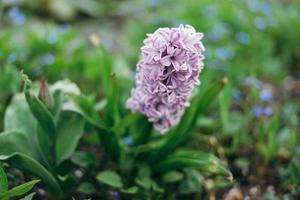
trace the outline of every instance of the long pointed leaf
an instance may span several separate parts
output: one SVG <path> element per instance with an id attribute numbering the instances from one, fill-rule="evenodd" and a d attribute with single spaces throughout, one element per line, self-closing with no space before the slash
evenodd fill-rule
<path id="1" fill-rule="evenodd" d="M 27 193 L 28 192 L 32 189 L 35 184 L 39 182 L 39 180 L 34 180 L 29 182 L 28 182 L 21 185 L 17 186 L 6 192 L 2 194 L 3 198 L 8 198 L 20 196 Z M 0 197 L 1 199 L 1 195 L 0 193 Z"/>
<path id="2" fill-rule="evenodd" d="M 62 196 L 62 191 L 57 181 L 49 171 L 35 160 L 28 156 L 22 153 L 14 153 L 10 155 L 0 155 L 0 160 L 6 161 L 7 162 L 13 166 L 20 169 L 25 171 L 40 178 L 48 187 L 50 192 L 53 199 L 60 199 Z"/>
<path id="3" fill-rule="evenodd" d="M 230 180 L 232 180 L 232 176 L 231 172 L 227 169 L 222 161 L 213 155 L 209 153 L 207 153 L 196 151 L 180 151 L 170 156 L 169 156 L 164 160 L 158 163 L 153 166 L 153 170 L 156 172 L 163 172 L 172 170 L 176 170 L 183 169 L 187 167 L 192 167 L 196 168 L 205 173 L 217 174 L 221 175 Z"/>
<path id="4" fill-rule="evenodd" d="M 113 127 L 115 124 L 119 119 L 118 101 L 119 95 L 118 87 L 115 74 L 114 73 L 111 77 L 110 88 L 108 91 L 107 98 L 108 100 L 106 112 L 106 116 L 105 121 L 106 119 L 106 123 L 109 127 Z"/>
<path id="5" fill-rule="evenodd" d="M 24 83 L 24 90 L 26 99 L 32 113 L 43 129 L 48 135 L 51 139 L 55 140 L 56 134 L 56 127 L 55 123 L 54 118 L 50 112 L 47 108 L 36 96 L 31 93 L 31 87 L 32 83 L 31 82 L 26 75 L 22 74 L 22 76 Z M 55 144 L 54 140 L 52 143 Z"/>
<path id="6" fill-rule="evenodd" d="M 7 192 L 8 188 L 8 182 L 6 174 L 3 168 L 0 166 L 0 194 L 2 194 L 6 192 Z"/>
<path id="7" fill-rule="evenodd" d="M 56 145 L 56 158 L 57 164 L 59 164 L 63 161 L 67 159 L 72 155 L 76 148 L 83 133 L 84 125 L 84 119 L 78 114 L 74 112 L 66 111 L 65 111 L 61 113 L 58 123 L 57 131 L 58 133 Z"/>

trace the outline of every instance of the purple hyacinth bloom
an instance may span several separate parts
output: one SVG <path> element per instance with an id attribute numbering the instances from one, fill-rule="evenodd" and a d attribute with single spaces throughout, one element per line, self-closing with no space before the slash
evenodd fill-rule
<path id="1" fill-rule="evenodd" d="M 144 41 L 144 45 L 141 49 L 142 57 L 137 65 L 136 82 L 136 88 L 132 89 L 131 96 L 127 101 L 127 107 L 133 112 L 139 111 L 148 117 L 148 120 L 154 124 L 154 128 L 161 133 L 165 133 L 169 128 L 177 124 L 184 113 L 185 107 L 189 106 L 189 102 L 194 86 L 200 84 L 198 77 L 203 67 L 203 61 L 204 57 L 203 53 L 205 49 L 200 40 L 204 34 L 196 32 L 192 26 L 188 25 L 181 25 L 177 28 L 160 28 L 152 34 L 148 34 Z"/>

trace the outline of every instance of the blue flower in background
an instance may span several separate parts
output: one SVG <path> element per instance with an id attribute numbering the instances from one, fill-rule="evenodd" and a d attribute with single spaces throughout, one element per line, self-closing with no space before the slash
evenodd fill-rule
<path id="1" fill-rule="evenodd" d="M 271 116 L 273 114 L 273 110 L 271 106 L 270 108 L 269 106 L 264 109 L 264 114 L 268 116 Z"/>
<path id="2" fill-rule="evenodd" d="M 242 94 L 240 90 L 236 89 L 235 88 L 232 92 L 232 95 L 235 101 L 240 102 L 242 98 Z"/>
<path id="3" fill-rule="evenodd" d="M 272 8 L 270 4 L 266 2 L 264 2 L 260 4 L 260 8 L 261 12 L 262 12 L 266 15 L 270 15 L 272 12 Z"/>
<path id="4" fill-rule="evenodd" d="M 10 9 L 8 14 L 10 18 L 14 25 L 19 26 L 23 25 L 25 23 L 26 19 L 25 15 L 20 11 L 18 7 L 14 7 Z"/>
<path id="5" fill-rule="evenodd" d="M 120 197 L 120 193 L 116 191 L 113 191 L 112 194 L 114 197 L 119 198 Z"/>
<path id="6" fill-rule="evenodd" d="M 209 5 L 204 7 L 203 6 L 202 13 L 203 15 L 207 17 L 213 17 L 217 16 L 219 11 L 218 12 L 218 7 L 214 5 Z"/>
<path id="7" fill-rule="evenodd" d="M 224 60 L 230 59 L 234 57 L 235 53 L 233 49 L 228 47 L 221 47 L 216 49 L 216 54 L 219 59 Z"/>
<path id="8" fill-rule="evenodd" d="M 214 69 L 220 70 L 224 70 L 224 67 L 225 69 L 228 65 L 226 63 L 219 61 L 221 60 L 215 59 L 209 59 L 211 60 L 207 60 L 207 67 Z"/>
<path id="9" fill-rule="evenodd" d="M 230 33 L 230 26 L 229 28 L 228 24 L 224 23 L 219 23 L 215 25 L 210 32 L 208 32 L 207 36 L 209 40 L 213 42 L 217 42 L 221 40 L 227 35 Z"/>
<path id="10" fill-rule="evenodd" d="M 7 63 L 10 64 L 14 63 L 17 59 L 17 56 L 14 52 L 12 55 L 11 53 L 7 59 Z"/>
<path id="11" fill-rule="evenodd" d="M 254 23 L 257 29 L 261 30 L 265 30 L 267 26 L 267 23 L 265 19 L 261 17 L 256 17 L 254 21 Z"/>
<path id="12" fill-rule="evenodd" d="M 42 59 L 43 64 L 48 65 L 50 65 L 54 63 L 55 59 L 53 55 L 49 53 L 48 53 L 44 55 Z"/>
<path id="13" fill-rule="evenodd" d="M 163 2 L 160 0 L 150 0 L 150 4 L 153 6 L 158 6 Z"/>
<path id="14" fill-rule="evenodd" d="M 267 102 L 272 100 L 273 96 L 271 91 L 267 89 L 262 89 L 264 90 L 261 90 L 260 94 L 260 98 L 262 101 L 266 101 Z"/>
<path id="15" fill-rule="evenodd" d="M 261 106 L 255 105 L 253 108 L 253 113 L 255 117 L 259 117 L 263 115 L 264 114 L 264 110 Z"/>
<path id="16" fill-rule="evenodd" d="M 66 23 L 62 25 L 60 25 L 60 31 L 63 33 L 65 33 L 69 31 L 70 29 L 70 25 Z"/>
<path id="17" fill-rule="evenodd" d="M 207 36 L 209 40 L 213 42 L 217 42 L 221 40 L 221 36 L 218 34 L 214 32 L 210 31 L 211 32 L 208 32 Z"/>
<path id="18" fill-rule="evenodd" d="M 248 5 L 249 8 L 252 12 L 259 11 L 260 6 L 258 1 L 256 0 L 249 0 L 251 1 L 246 1 Z"/>
<path id="19" fill-rule="evenodd" d="M 132 144 L 132 138 L 129 136 L 128 136 L 124 138 L 124 142 L 127 146 L 128 145 Z"/>
<path id="20" fill-rule="evenodd" d="M 249 44 L 251 40 L 249 34 L 245 32 L 238 32 L 236 36 L 237 40 L 241 43 L 244 44 Z"/>
<path id="21" fill-rule="evenodd" d="M 258 80 L 252 77 L 246 77 L 244 80 L 244 85 L 247 86 L 253 86 L 257 88 L 261 87 L 261 82 Z"/>
<path id="22" fill-rule="evenodd" d="M 50 32 L 50 34 L 48 36 L 47 40 L 49 44 L 53 44 L 57 42 L 59 37 L 57 31 L 54 31 Z"/>

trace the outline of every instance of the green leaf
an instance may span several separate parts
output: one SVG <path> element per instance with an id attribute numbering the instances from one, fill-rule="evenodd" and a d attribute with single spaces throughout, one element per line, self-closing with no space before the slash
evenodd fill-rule
<path id="1" fill-rule="evenodd" d="M 123 119 L 116 124 L 113 129 L 116 133 L 118 133 L 123 129 L 127 127 L 138 120 L 141 116 L 141 114 L 137 113 L 131 113 L 123 117 Z"/>
<path id="2" fill-rule="evenodd" d="M 189 194 L 197 192 L 197 193 L 201 193 L 203 185 L 204 185 L 204 179 L 200 172 L 198 170 L 191 168 L 187 168 L 183 171 L 185 171 L 186 177 L 184 181 L 181 181 L 178 189 L 180 194 Z"/>
<path id="3" fill-rule="evenodd" d="M 56 151 L 56 161 L 58 165 L 63 161 L 69 158 L 74 152 L 76 148 L 83 133 L 84 125 L 84 119 L 78 114 L 74 112 L 69 111 L 65 111 L 60 114 L 60 116 L 57 125 L 57 130 Z"/>
<path id="4" fill-rule="evenodd" d="M 39 182 L 39 180 L 34 180 L 29 182 L 28 182 L 21 185 L 17 186 L 10 190 L 6 192 L 1 195 L 0 194 L 0 198 L 1 196 L 5 198 L 9 198 L 13 197 L 20 196 L 28 192 L 32 189 L 35 184 Z"/>
<path id="5" fill-rule="evenodd" d="M 87 121 L 88 122 L 94 126 L 102 129 L 106 129 L 105 124 L 101 120 L 96 110 L 96 107 L 91 99 L 83 95 L 70 95 L 71 99 L 73 100 L 75 104 L 75 109 L 74 107 L 73 111 L 80 113 Z"/>
<path id="6" fill-rule="evenodd" d="M 201 185 L 197 182 L 193 180 L 186 180 L 182 182 L 181 182 L 179 186 L 178 191 L 179 193 L 185 195 L 195 193 L 197 192 L 198 193 L 202 191 Z"/>
<path id="7" fill-rule="evenodd" d="M 21 199 L 19 200 L 32 200 L 35 194 L 36 193 L 32 193 L 28 195 Z"/>
<path id="8" fill-rule="evenodd" d="M 13 132 L 17 132 L 17 135 L 13 135 L 5 136 L 7 141 L 8 137 L 10 141 L 6 145 L 9 143 L 9 147 L 5 147 L 6 149 L 16 148 L 18 152 L 22 152 L 40 161 L 43 160 L 44 164 L 48 162 L 46 158 L 41 152 L 46 152 L 45 148 L 50 148 L 45 145 L 42 145 L 40 137 L 44 138 L 45 136 L 44 132 L 40 133 L 37 125 L 37 121 L 32 114 L 28 105 L 25 98 L 24 93 L 20 94 L 15 94 L 12 101 L 8 107 L 5 114 L 5 132 L 10 132 L 14 134 Z M 22 148 L 22 150 L 18 150 L 18 149 Z M 47 137 L 46 142 L 48 143 Z M 26 145 L 24 144 L 26 141 Z"/>
<path id="9" fill-rule="evenodd" d="M 74 152 L 71 157 L 71 161 L 75 164 L 82 167 L 87 167 L 93 165 L 97 164 L 96 163 L 96 159 L 94 155 L 94 154 L 88 152 L 84 152 L 76 151 L 78 152 Z"/>
<path id="10" fill-rule="evenodd" d="M 109 127 L 113 127 L 115 124 L 119 119 L 119 108 L 118 106 L 119 92 L 116 77 L 116 76 L 114 73 L 111 77 L 111 81 L 107 96 L 108 101 L 107 106 L 105 118 L 106 123 Z"/>
<path id="11" fill-rule="evenodd" d="M 133 143 L 135 145 L 142 145 L 147 143 L 148 142 L 151 135 L 152 131 L 153 130 L 152 125 L 144 115 L 140 115 L 140 116 L 135 125 L 137 125 L 133 128 L 135 128 L 133 138 L 134 136 Z"/>
<path id="12" fill-rule="evenodd" d="M 121 192 L 127 194 L 136 194 L 138 191 L 138 187 L 134 186 L 132 187 L 131 187 L 127 189 L 121 189 Z"/>
<path id="13" fill-rule="evenodd" d="M 58 117 L 64 102 L 64 97 L 65 97 L 62 91 L 61 91 L 58 90 L 53 92 L 53 106 L 50 110 L 53 115 L 56 120 L 57 118 Z"/>
<path id="14" fill-rule="evenodd" d="M 96 189 L 92 183 L 87 182 L 83 182 L 83 183 L 79 185 L 78 190 L 80 193 L 84 194 L 88 194 L 88 195 L 92 194 L 96 192 Z"/>
<path id="15" fill-rule="evenodd" d="M 25 95 L 26 99 L 32 113 L 43 129 L 47 134 L 48 134 L 49 138 L 55 138 L 56 136 L 56 127 L 53 116 L 52 115 L 43 103 L 35 96 L 31 94 L 29 93 L 31 92 L 26 92 Z"/>
<path id="16" fill-rule="evenodd" d="M 31 113 L 30 109 L 26 101 L 25 97 L 23 93 L 19 94 L 14 95 L 11 102 L 7 108 L 5 113 L 4 124 L 4 129 L 5 131 L 14 130 L 18 130 L 23 131 L 23 132 L 28 134 L 32 134 L 32 129 L 33 130 L 36 130 L 37 125 L 37 121 Z M 30 136 L 32 139 L 32 135 Z"/>
<path id="17" fill-rule="evenodd" d="M 160 193 L 163 193 L 164 191 L 164 189 L 159 186 L 158 185 L 155 181 L 152 180 L 152 187 L 153 191 Z"/>
<path id="18" fill-rule="evenodd" d="M 33 115 L 39 123 L 42 128 L 46 132 L 50 139 L 55 140 L 56 136 L 56 127 L 53 116 L 52 115 L 47 108 L 36 96 L 31 93 L 31 87 L 32 83 L 31 82 L 26 75 L 22 74 L 22 76 L 24 83 L 24 89 L 26 100 Z M 52 141 L 52 144 L 54 144 L 54 141 Z"/>
<path id="19" fill-rule="evenodd" d="M 138 177 L 140 178 L 136 178 L 135 181 L 138 186 L 139 184 L 139 186 L 144 188 L 148 190 L 151 188 L 152 184 L 152 180 L 148 177 Z"/>
<path id="20" fill-rule="evenodd" d="M 115 172 L 110 170 L 107 170 L 102 172 L 97 175 L 97 180 L 102 183 L 103 183 L 112 187 L 118 188 L 122 188 L 123 186 L 123 184 L 120 176 Z"/>
<path id="21" fill-rule="evenodd" d="M 8 188 L 8 182 L 6 174 L 3 168 L 0 166 L 0 194 L 7 192 Z"/>
<path id="22" fill-rule="evenodd" d="M 209 153 L 207 153 L 196 151 L 179 151 L 174 154 L 169 156 L 164 160 L 158 163 L 153 166 L 153 170 L 156 172 L 163 172 L 171 170 L 178 170 L 190 167 L 196 168 L 205 173 L 215 174 L 223 176 L 227 179 L 231 181 L 233 178 L 231 172 L 227 169 L 222 161 L 213 155 Z"/>
<path id="23" fill-rule="evenodd" d="M 54 200 L 55 199 L 60 199 L 62 195 L 62 192 L 60 187 L 57 181 L 49 171 L 43 166 L 35 160 L 32 158 L 22 153 L 14 153 L 10 155 L 4 155 L 0 153 L 0 160 L 4 160 L 13 166 L 38 177 L 47 185 L 51 194 Z"/>
<path id="24" fill-rule="evenodd" d="M 168 183 L 172 183 L 177 182 L 183 179 L 184 175 L 181 173 L 177 171 L 169 171 L 171 172 L 166 172 L 168 173 L 164 174 L 163 179 L 164 182 Z"/>
<path id="25" fill-rule="evenodd" d="M 98 47 L 97 52 L 99 56 L 99 59 L 101 71 L 100 76 L 101 74 L 102 89 L 106 95 L 108 94 L 111 87 L 111 84 L 110 77 L 112 73 L 112 70 L 113 66 L 112 59 L 107 51 L 103 48 L 99 48 Z"/>
<path id="26" fill-rule="evenodd" d="M 89 123 L 97 128 L 101 142 L 101 144 L 106 152 L 113 160 L 117 161 L 119 160 L 122 149 L 117 138 L 116 132 L 113 131 L 104 124 L 99 117 L 95 107 L 91 101 L 86 97 L 82 95 L 79 96 L 73 95 L 72 98 L 75 103 L 76 109 L 78 110 L 73 110 L 79 112 Z"/>
<path id="27" fill-rule="evenodd" d="M 20 82 L 18 75 L 18 71 L 15 66 L 8 65 L 6 66 L 1 66 L 0 81 L 0 91 L 1 91 L 0 95 L 0 99 L 5 98 L 5 96 L 13 93 L 18 91 L 19 90 Z"/>
<path id="28" fill-rule="evenodd" d="M 156 151 L 153 152 L 153 156 L 151 157 L 150 161 L 155 162 L 175 150 L 178 145 L 185 139 L 187 138 L 186 136 L 194 129 L 198 118 L 201 113 L 205 112 L 216 98 L 223 88 L 227 82 L 227 78 L 223 78 L 221 81 L 214 84 L 205 91 L 204 91 L 203 95 L 199 95 L 194 98 L 191 103 L 191 106 L 187 109 L 178 126 L 171 130 L 167 134 L 166 142 Z"/>
<path id="29" fill-rule="evenodd" d="M 37 159 L 39 157 L 37 151 L 36 153 L 32 145 L 32 144 L 28 138 L 28 135 L 21 131 L 7 131 L 0 134 L 0 155 L 5 156 L 12 154 L 16 152 L 21 152 L 29 156 Z"/>
<path id="30" fill-rule="evenodd" d="M 99 136 L 100 138 L 101 144 L 106 152 L 110 157 L 113 160 L 119 163 L 121 155 L 124 150 L 122 146 L 120 144 L 116 133 L 112 131 L 108 130 L 98 129 Z"/>

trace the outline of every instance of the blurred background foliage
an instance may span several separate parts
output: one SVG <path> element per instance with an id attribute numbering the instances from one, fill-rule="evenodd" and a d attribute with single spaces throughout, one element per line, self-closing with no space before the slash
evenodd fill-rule
<path id="1" fill-rule="evenodd" d="M 186 145 L 196 148 L 203 148 L 203 144 L 208 144 L 205 148 L 212 151 L 229 164 L 235 179 L 233 185 L 224 187 L 216 180 L 212 180 L 210 191 L 222 197 L 226 196 L 243 194 L 254 199 L 262 198 L 271 200 L 300 198 L 300 148 L 299 144 L 300 122 L 300 2 L 296 0 L 265 1 L 261 0 L 230 1 L 188 0 L 67 0 L 1 0 L 0 15 L 0 116 L 3 116 L 6 107 L 10 101 L 13 93 L 20 91 L 19 71 L 22 70 L 35 80 L 46 79 L 51 83 L 67 78 L 77 83 L 85 94 L 97 94 L 93 97 L 100 101 L 103 96 L 102 73 L 107 65 L 113 66 L 113 70 L 121 83 L 121 98 L 124 103 L 134 82 L 134 70 L 139 58 L 139 49 L 146 34 L 164 26 L 172 27 L 181 24 L 190 24 L 205 35 L 203 42 L 206 48 L 205 68 L 200 76 L 202 84 L 201 91 L 224 76 L 228 77 L 229 82 L 214 105 L 197 123 L 197 134 L 193 134 Z M 183 191 L 193 192 L 198 191 L 199 187 L 195 186 Z M 105 52 L 94 47 L 98 45 L 104 46 Z M 0 130 L 4 127 L 1 119 Z M 87 137 L 87 142 L 92 139 Z"/>

